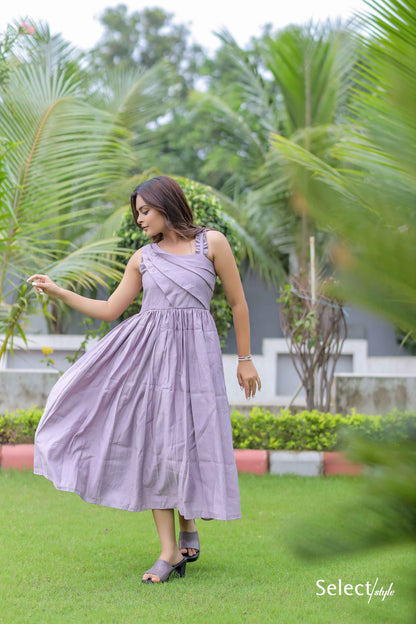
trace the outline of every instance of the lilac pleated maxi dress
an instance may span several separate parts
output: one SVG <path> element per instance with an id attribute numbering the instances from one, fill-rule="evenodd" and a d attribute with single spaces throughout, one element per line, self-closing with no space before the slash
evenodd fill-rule
<path id="1" fill-rule="evenodd" d="M 143 304 L 140 313 L 122 322 L 64 373 L 52 390 L 36 433 L 34 472 L 51 480 L 57 489 L 77 493 L 87 502 L 132 511 L 175 508 L 186 518 L 238 519 L 241 515 L 237 474 L 233 451 L 231 425 L 218 334 L 209 307 L 216 279 L 213 263 L 208 259 L 206 235 L 204 231 L 197 235 L 195 254 L 177 255 L 164 251 L 154 242 L 143 247 L 140 271 L 143 277 Z"/>

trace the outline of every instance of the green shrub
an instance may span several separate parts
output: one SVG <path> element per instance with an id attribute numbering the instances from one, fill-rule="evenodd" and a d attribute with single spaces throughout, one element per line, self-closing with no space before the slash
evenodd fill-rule
<path id="1" fill-rule="evenodd" d="M 28 409 L 19 409 L 14 412 L 7 412 L 0 416 L 0 445 L 11 443 L 15 444 L 22 443 L 33 443 L 36 430 L 43 412 L 44 411 L 34 406 Z"/>
<path id="2" fill-rule="evenodd" d="M 260 407 L 253 407 L 248 418 L 236 410 L 231 415 L 234 448 L 242 449 L 301 450 L 327 451 L 345 449 L 348 443 L 348 437 L 352 434 L 357 434 L 377 443 L 387 440 L 399 443 L 410 438 L 416 438 L 416 412 L 401 412 L 395 411 L 384 416 L 375 416 L 358 414 L 354 411 L 349 415 L 322 413 L 315 410 L 310 412 L 306 410 L 294 415 L 288 410 L 282 410 L 276 415 Z M 35 406 L 26 410 L 22 409 L 0 415 L 0 444 L 15 443 L 32 443 L 43 411 Z"/>
<path id="3" fill-rule="evenodd" d="M 338 450 L 346 447 L 348 436 L 352 434 L 361 435 L 370 440 L 381 441 L 387 439 L 399 442 L 416 435 L 416 413 L 395 411 L 384 416 L 376 416 L 357 414 L 354 410 L 350 415 L 344 416 L 337 414 L 323 413 L 316 411 L 304 411 L 294 415 L 288 410 L 281 410 L 276 416 L 267 410 L 255 406 L 251 411 L 249 417 L 244 416 L 236 410 L 231 415 L 234 444 L 234 448 L 282 450 L 312 450 L 321 451 Z"/>
<path id="4" fill-rule="evenodd" d="M 233 226 L 231 218 L 224 213 L 214 192 L 208 187 L 188 179 L 180 177 L 174 177 L 183 190 L 194 215 L 195 224 L 213 228 L 221 232 L 226 236 L 239 266 L 240 259 L 240 245 L 236 231 Z M 222 346 L 227 336 L 232 320 L 232 313 L 218 277 L 211 303 L 211 312 L 215 322 Z M 119 229 L 115 235 L 120 238 L 119 247 L 131 249 L 132 253 L 150 241 L 147 235 L 137 227 L 132 218 L 131 210 L 127 210 L 123 217 Z M 140 311 L 142 300 L 142 291 L 133 304 L 128 307 L 119 320 L 123 320 Z M 110 285 L 110 291 L 118 285 L 114 283 Z M 126 259 L 120 256 L 120 261 L 126 263 Z"/>

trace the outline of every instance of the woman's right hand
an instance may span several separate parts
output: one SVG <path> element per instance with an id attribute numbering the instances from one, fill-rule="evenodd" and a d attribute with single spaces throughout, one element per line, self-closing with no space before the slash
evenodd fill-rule
<path id="1" fill-rule="evenodd" d="M 30 276 L 27 281 L 31 283 L 34 287 L 37 294 L 45 294 L 52 297 L 57 297 L 59 292 L 63 290 L 46 275 L 39 274 L 35 274 Z"/>

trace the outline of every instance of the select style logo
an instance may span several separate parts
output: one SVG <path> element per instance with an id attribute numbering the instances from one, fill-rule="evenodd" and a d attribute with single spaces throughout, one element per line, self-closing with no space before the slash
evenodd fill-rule
<path id="1" fill-rule="evenodd" d="M 344 595 L 349 596 L 364 596 L 368 597 L 368 604 L 374 596 L 379 597 L 384 601 L 386 597 L 393 596 L 395 592 L 393 589 L 393 583 L 390 583 L 386 588 L 382 585 L 379 584 L 379 580 L 378 576 L 374 582 L 368 581 L 364 583 L 352 584 L 343 582 L 342 579 L 338 579 L 337 583 L 328 583 L 323 579 L 316 580 L 316 586 L 318 590 L 316 593 L 317 596 L 322 596 L 326 595 L 333 596 L 340 596 Z"/>

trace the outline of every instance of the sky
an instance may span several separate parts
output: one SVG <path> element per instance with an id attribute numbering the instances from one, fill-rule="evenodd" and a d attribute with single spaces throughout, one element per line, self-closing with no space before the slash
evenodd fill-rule
<path id="1" fill-rule="evenodd" d="M 6 25 L 17 19 L 31 18 L 36 21 L 47 21 L 53 34 L 60 32 L 77 47 L 86 50 L 92 48 L 101 37 L 102 29 L 98 19 L 107 6 L 113 7 L 119 4 L 126 4 L 130 12 L 135 10 L 139 11 L 146 7 L 158 6 L 175 15 L 175 22 L 187 24 L 194 40 L 208 50 L 214 50 L 219 44 L 213 32 L 227 28 L 240 45 L 244 46 L 252 36 L 260 36 L 262 25 L 271 22 L 275 31 L 291 23 L 301 24 L 311 20 L 320 21 L 339 18 L 348 19 L 356 11 L 368 11 L 364 0 L 256 0 L 252 1 L 236 0 L 206 0 L 202 2 L 195 0 L 109 0 L 72 0 L 62 2 L 58 0 L 0 0 L 0 33 L 5 31 Z"/>

